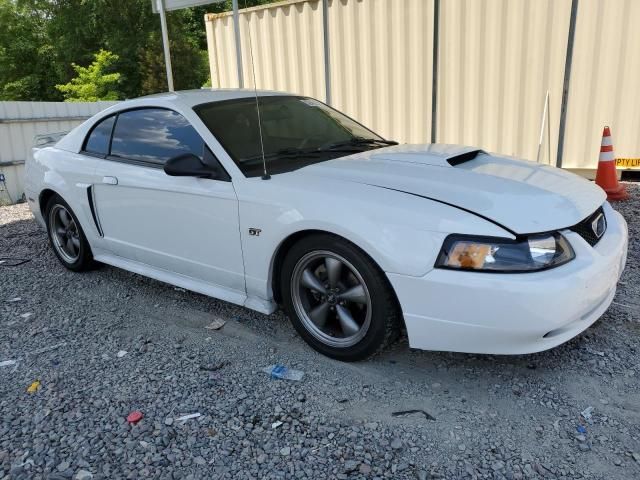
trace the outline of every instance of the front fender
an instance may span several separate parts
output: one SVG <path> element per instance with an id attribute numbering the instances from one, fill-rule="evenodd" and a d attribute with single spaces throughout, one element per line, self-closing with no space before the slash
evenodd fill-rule
<path id="1" fill-rule="evenodd" d="M 510 236 L 497 226 L 475 215 L 447 205 L 400 192 L 352 183 L 347 188 L 327 189 L 325 185 L 315 185 L 313 181 L 306 181 L 303 189 L 283 181 L 266 181 L 249 179 L 236 187 L 240 203 L 240 226 L 243 248 L 248 295 L 256 295 L 267 300 L 272 298 L 270 281 L 277 251 L 289 237 L 304 231 L 319 231 L 331 233 L 347 239 L 365 251 L 385 272 L 421 277 L 432 269 L 444 238 L 451 233 L 472 233 L 481 235 Z M 249 235 L 249 229 L 260 230 L 260 235 Z"/>

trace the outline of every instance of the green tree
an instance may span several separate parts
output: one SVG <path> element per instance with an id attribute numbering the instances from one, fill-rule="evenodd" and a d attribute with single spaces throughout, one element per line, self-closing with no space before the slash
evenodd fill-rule
<path id="1" fill-rule="evenodd" d="M 101 49 L 98 53 L 94 54 L 94 61 L 87 67 L 82 67 L 72 62 L 72 67 L 78 75 L 66 84 L 56 85 L 57 89 L 62 92 L 66 101 L 86 101 L 115 100 L 119 99 L 120 95 L 118 88 L 118 84 L 122 74 L 113 71 L 113 66 L 118 59 L 118 56 L 108 51 Z"/>
<path id="2" fill-rule="evenodd" d="M 160 34 L 160 23 L 158 15 L 153 13 L 150 0 L 0 0 L 0 100 L 63 100 L 63 94 L 55 85 L 67 84 L 78 75 L 73 65 L 87 65 L 93 62 L 95 53 L 102 49 L 111 52 L 118 57 L 111 66 L 111 71 L 121 73 L 118 91 L 122 98 L 133 98 L 144 94 L 167 90 Z M 231 0 L 222 3 L 168 12 L 167 17 L 171 43 L 174 80 L 178 89 L 198 88 L 208 81 L 208 70 L 204 16 L 208 12 L 219 12 L 231 9 Z M 273 0 L 240 0 L 241 8 L 267 3 Z"/>
<path id="3" fill-rule="evenodd" d="M 50 61 L 53 54 L 53 49 L 47 40 L 46 29 L 46 19 L 33 14 L 29 8 L 12 0 L 0 0 L 0 100 L 34 100 L 57 99 L 61 98 L 60 94 L 53 87 L 60 76 L 55 64 Z"/>
<path id="4" fill-rule="evenodd" d="M 202 51 L 195 45 L 196 41 L 192 38 L 177 35 L 170 37 L 170 46 L 175 90 L 181 90 L 199 88 L 207 82 L 209 76 L 208 61 L 206 51 Z M 160 32 L 154 32 L 150 37 L 148 43 L 140 49 L 138 61 L 142 83 L 140 89 L 140 94 L 150 94 L 167 90 L 166 68 Z"/>
<path id="5" fill-rule="evenodd" d="M 112 52 L 119 57 L 113 69 L 121 74 L 120 89 L 124 98 L 132 98 L 145 94 L 167 90 L 160 34 L 160 17 L 153 13 L 150 0 L 22 0 L 41 4 L 43 15 L 50 18 L 47 25 L 50 38 L 56 38 L 57 64 L 70 66 L 72 62 L 83 64 L 90 63 L 93 53 L 101 48 Z M 168 12 L 167 17 L 171 41 L 174 78 L 178 89 L 199 88 L 207 79 L 207 65 L 202 56 L 202 47 L 189 21 L 192 15 L 189 9 L 176 11 Z M 75 74 L 70 68 L 66 73 L 66 82 Z M 201 29 L 204 33 L 204 15 L 200 19 Z"/>

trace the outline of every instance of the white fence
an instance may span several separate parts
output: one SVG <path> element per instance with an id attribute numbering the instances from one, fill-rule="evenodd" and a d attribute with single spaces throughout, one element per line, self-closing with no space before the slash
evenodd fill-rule
<path id="1" fill-rule="evenodd" d="M 24 190 L 23 184 L 24 163 L 30 152 L 34 136 L 41 134 L 68 131 L 96 113 L 117 102 L 0 102 L 0 174 L 4 175 L 5 181 L 0 183 L 0 204 L 7 203 L 14 203 L 22 198 Z"/>

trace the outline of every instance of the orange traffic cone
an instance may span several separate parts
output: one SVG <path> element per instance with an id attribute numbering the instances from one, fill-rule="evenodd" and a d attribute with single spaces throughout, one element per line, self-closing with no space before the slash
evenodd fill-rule
<path id="1" fill-rule="evenodd" d="M 624 185 L 619 183 L 617 178 L 614 155 L 610 130 L 608 126 L 604 127 L 597 172 L 595 182 L 607 193 L 607 200 L 612 201 L 619 201 L 628 199 L 628 194 Z"/>

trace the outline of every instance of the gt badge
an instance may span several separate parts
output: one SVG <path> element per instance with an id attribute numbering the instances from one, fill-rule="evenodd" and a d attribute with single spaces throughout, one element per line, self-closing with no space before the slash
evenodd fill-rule
<path id="1" fill-rule="evenodd" d="M 252 236 L 259 236 L 261 232 L 261 229 L 255 228 L 249 228 L 249 235 Z"/>

